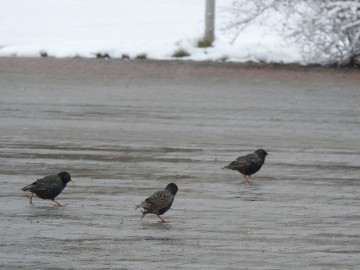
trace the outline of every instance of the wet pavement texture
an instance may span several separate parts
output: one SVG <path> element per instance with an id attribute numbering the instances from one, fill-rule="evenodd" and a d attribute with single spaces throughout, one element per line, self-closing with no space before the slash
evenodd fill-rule
<path id="1" fill-rule="evenodd" d="M 360 72 L 353 70 L 262 66 L 201 63 L 70 59 L 66 60 L 2 58 L 0 62 L 1 129 L 0 180 L 1 187 L 0 204 L 0 269 L 284 269 L 359 269 L 360 261 L 360 138 Z M 34 198 L 34 206 L 29 205 L 26 196 L 20 189 L 38 178 L 64 170 L 70 172 L 76 184 L 70 183 L 56 199 L 66 207 L 53 207 L 52 202 Z M 170 182 L 174 182 L 183 190 L 176 195 L 174 206 L 163 216 L 168 222 L 163 224 L 152 214 L 140 220 L 141 212 L 133 206 Z M 252 186 L 244 187 L 240 173 L 220 169 L 238 156 L 253 152 L 257 147 L 272 152 L 259 172 L 252 177 Z"/>

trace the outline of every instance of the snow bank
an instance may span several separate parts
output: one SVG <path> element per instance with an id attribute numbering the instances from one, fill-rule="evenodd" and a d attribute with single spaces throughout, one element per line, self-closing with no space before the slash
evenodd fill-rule
<path id="1" fill-rule="evenodd" d="M 0 56 L 37 57 L 41 56 L 66 57 L 95 57 L 99 55 L 107 55 L 112 58 L 128 57 L 133 58 L 143 55 L 152 59 L 175 59 L 171 56 L 179 48 L 185 49 L 191 55 L 181 59 L 201 61 L 208 60 L 245 62 L 249 61 L 262 62 L 301 63 L 301 56 L 297 48 L 288 44 L 274 32 L 268 30 L 272 28 L 265 22 L 252 25 L 241 34 L 234 44 L 230 43 L 231 38 L 220 30 L 225 22 L 226 13 L 222 11 L 231 4 L 232 0 L 225 0 L 217 1 L 216 34 L 216 40 L 213 47 L 204 49 L 196 47 L 197 42 L 202 38 L 204 30 L 204 16 L 205 0 L 154 0 L 150 1 L 142 0 L 107 0 L 103 1 L 91 0 L 2 0 L 0 15 Z"/>

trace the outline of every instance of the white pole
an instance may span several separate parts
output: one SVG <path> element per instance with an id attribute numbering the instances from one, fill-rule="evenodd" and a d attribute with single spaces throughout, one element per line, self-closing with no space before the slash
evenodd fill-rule
<path id="1" fill-rule="evenodd" d="M 214 40 L 215 20 L 215 0 L 206 0 L 205 13 L 205 33 L 203 41 L 211 45 Z"/>

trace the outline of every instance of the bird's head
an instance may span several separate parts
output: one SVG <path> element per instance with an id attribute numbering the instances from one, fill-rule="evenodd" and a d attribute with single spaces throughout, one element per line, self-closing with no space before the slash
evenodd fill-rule
<path id="1" fill-rule="evenodd" d="M 169 192 L 173 195 L 177 195 L 176 194 L 178 191 L 179 190 L 176 184 L 175 183 L 171 183 L 167 185 L 165 189 L 169 191 L 171 191 Z"/>
<path id="2" fill-rule="evenodd" d="M 262 149 L 257 149 L 254 153 L 259 157 L 264 158 L 268 155 L 269 155 L 269 153 Z"/>
<path id="3" fill-rule="evenodd" d="M 70 181 L 72 181 L 71 178 L 70 174 L 67 172 L 62 172 L 58 173 L 58 175 L 62 181 L 66 184 Z"/>

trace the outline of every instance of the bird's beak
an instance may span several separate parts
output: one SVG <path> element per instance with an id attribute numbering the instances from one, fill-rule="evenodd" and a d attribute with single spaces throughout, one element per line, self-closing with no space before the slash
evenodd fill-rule
<path id="1" fill-rule="evenodd" d="M 267 152 L 267 155 L 271 156 L 273 154 L 271 152 Z"/>
<path id="2" fill-rule="evenodd" d="M 75 181 L 74 180 L 70 180 L 70 182 L 75 183 Z"/>

